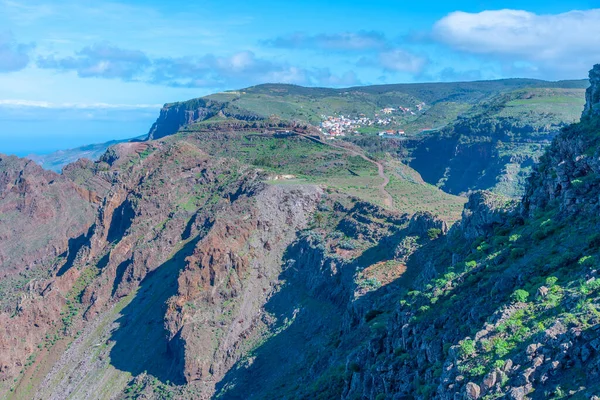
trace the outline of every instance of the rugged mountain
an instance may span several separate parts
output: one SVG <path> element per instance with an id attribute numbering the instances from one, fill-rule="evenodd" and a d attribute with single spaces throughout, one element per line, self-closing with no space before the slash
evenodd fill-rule
<path id="1" fill-rule="evenodd" d="M 387 154 L 408 164 L 419 172 L 426 181 L 454 194 L 466 193 L 471 190 L 488 189 L 501 194 L 518 197 L 522 195 L 526 179 L 550 142 L 562 127 L 578 121 L 584 102 L 585 81 L 546 82 L 533 80 L 513 79 L 496 81 L 369 86 L 344 89 L 307 88 L 290 85 L 262 85 L 233 92 L 225 92 L 185 102 L 166 104 L 149 134 L 151 140 L 174 134 L 182 130 L 200 130 L 226 126 L 231 128 L 277 126 L 283 122 L 316 127 L 328 116 L 343 115 L 356 119 L 363 117 L 372 118 L 371 122 L 359 129 L 346 132 L 345 140 L 358 145 L 375 156 L 385 158 Z M 408 135 L 400 138 L 382 138 L 377 136 L 378 131 L 402 128 Z M 382 113 L 385 108 L 404 111 L 387 117 Z"/>
<path id="2" fill-rule="evenodd" d="M 411 177 L 407 167 L 398 164 L 397 193 L 413 189 L 426 203 L 404 207 L 410 214 L 388 211 L 354 197 L 352 193 L 379 203 L 377 167 L 349 149 L 329 147 L 304 136 L 240 131 L 211 130 L 204 132 L 184 132 L 155 141 L 124 143 L 113 146 L 96 162 L 82 159 L 64 168 L 62 176 L 45 171 L 34 163 L 11 158 L 86 195 L 92 211 L 84 234 L 74 234 L 66 255 L 46 269 L 46 275 L 28 284 L 25 302 L 9 302 L 2 316 L 2 395 L 17 398 L 112 397 L 141 392 L 158 397 L 165 391 L 185 397 L 209 397 L 229 380 L 229 372 L 264 342 L 290 324 L 295 311 L 283 300 L 279 314 L 266 306 L 277 294 L 295 301 L 315 297 L 311 311 L 315 317 L 326 307 L 332 320 L 319 325 L 333 333 L 343 324 L 339 316 L 355 293 L 367 291 L 380 280 L 391 280 L 403 270 L 398 263 L 387 264 L 388 250 L 375 250 L 380 239 L 396 241 L 435 226 L 441 233 L 447 223 L 418 216 L 413 224 L 410 217 L 421 208 L 442 210 L 448 221 L 463 202 Z M 337 296 L 318 299 L 324 287 L 339 282 L 336 276 L 305 286 L 303 282 L 317 265 L 308 260 L 303 273 L 288 279 L 294 253 L 320 258 L 324 242 L 339 260 L 328 255 L 323 268 L 346 268 Z M 360 290 L 353 281 L 358 270 L 381 261 L 381 276 L 365 277 Z M 359 263 L 354 257 L 373 247 L 373 253 Z M 297 352 L 320 350 L 313 342 L 306 350 L 299 342 Z M 52 196 L 49 187 L 43 186 L 40 196 Z M 41 232 L 49 234 L 53 231 L 46 227 Z M 13 229 L 7 219 L 4 226 Z"/>
<path id="3" fill-rule="evenodd" d="M 562 128 L 579 120 L 578 114 L 583 106 L 583 89 L 551 88 L 528 88 L 501 94 L 478 106 L 444 129 L 412 144 L 410 165 L 421 173 L 426 180 L 437 185 L 449 193 L 459 193 L 479 189 L 489 189 L 495 192 L 513 197 L 521 197 L 526 180 L 546 148 L 554 137 Z"/>
<path id="4" fill-rule="evenodd" d="M 131 139 L 109 141 L 104 143 L 87 145 L 67 150 L 61 150 L 48 154 L 39 155 L 35 154 L 26 157 L 36 162 L 45 169 L 60 173 L 63 167 L 80 159 L 84 158 L 94 161 L 100 158 L 107 150 L 111 146 L 121 143 L 132 141 L 138 141 L 146 138 L 146 134 L 144 136 Z"/>
<path id="5" fill-rule="evenodd" d="M 507 397 L 513 399 L 536 398 L 597 398 L 600 388 L 598 377 L 600 373 L 600 320 L 598 310 L 600 281 L 597 277 L 598 243 L 598 139 L 599 116 L 596 109 L 600 64 L 590 72 L 591 87 L 587 90 L 587 102 L 581 123 L 567 127 L 553 142 L 530 180 L 521 206 L 488 193 L 473 195 L 466 207 L 462 221 L 454 227 L 444 239 L 433 242 L 425 255 L 416 252 L 414 261 L 428 263 L 430 271 L 416 280 L 418 284 L 401 298 L 399 307 L 391 311 L 383 332 L 372 337 L 370 344 L 357 351 L 348 360 L 352 368 L 347 367 L 343 397 L 394 398 L 400 394 L 449 399 L 463 396 L 470 399 Z"/>
<path id="6" fill-rule="evenodd" d="M 49 271 L 73 255 L 72 250 L 76 243 L 84 238 L 93 223 L 95 210 L 99 199 L 95 193 L 79 187 L 61 175 L 44 170 L 33 162 L 11 156 L 0 155 L 0 305 L 3 310 L 14 300 L 14 293 L 40 277 L 47 277 Z"/>
<path id="7" fill-rule="evenodd" d="M 469 398 L 593 398 L 600 395 L 600 282 L 596 272 L 600 248 L 598 210 L 598 95 L 600 65 L 590 73 L 591 84 L 581 122 L 564 128 L 541 158 L 527 184 L 522 202 L 486 191 L 472 194 L 457 223 L 454 214 L 463 201 L 419 180 L 419 174 L 396 160 L 376 161 L 361 154 L 361 148 L 345 142 L 327 143 L 312 135 L 311 127 L 271 117 L 264 121 L 217 115 L 225 124 L 191 124 L 158 139 L 112 146 L 98 161 L 81 160 L 66 167 L 63 175 L 45 172 L 33 163 L 13 158 L 3 164 L 5 186 L 14 187 L 28 167 L 37 181 L 38 202 L 53 197 L 53 178 L 73 200 L 83 199 L 82 210 L 91 210 L 87 223 L 73 233 L 65 257 L 45 267 L 46 274 L 17 293 L 26 301 L 10 302 L 0 316 L 0 397 L 21 399 L 242 398 L 442 399 Z M 10 201 L 1 214 L 20 209 L 17 201 Z M 14 229 L 14 222 L 0 219 L 1 229 Z M 382 194 L 388 193 L 395 202 L 386 204 Z"/>

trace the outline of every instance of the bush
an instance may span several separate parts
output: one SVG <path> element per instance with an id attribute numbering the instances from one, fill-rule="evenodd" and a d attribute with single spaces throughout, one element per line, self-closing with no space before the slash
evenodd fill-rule
<path id="1" fill-rule="evenodd" d="M 427 231 L 427 234 L 430 240 L 434 240 L 438 238 L 441 234 L 442 233 L 441 229 L 436 228 L 432 228 Z"/>
<path id="2" fill-rule="evenodd" d="M 512 349 L 513 345 L 512 347 L 506 340 L 502 339 L 497 339 L 494 344 L 494 346 L 495 354 L 499 357 L 503 357 L 507 355 Z"/>
<path id="3" fill-rule="evenodd" d="M 343 249 L 344 250 L 356 250 L 358 246 L 356 244 L 353 240 L 344 240 L 339 243 L 339 248 Z"/>
<path id="4" fill-rule="evenodd" d="M 526 291 L 521 289 L 517 289 L 512 295 L 511 298 L 513 301 L 520 302 L 527 302 L 528 296 L 529 298 L 529 293 Z"/>
<path id="5" fill-rule="evenodd" d="M 578 260 L 578 264 L 582 266 L 592 267 L 595 263 L 595 258 L 596 257 L 587 255 L 582 257 Z"/>
<path id="6" fill-rule="evenodd" d="M 549 287 L 551 287 L 555 285 L 558 280 L 558 278 L 553 276 L 551 276 L 546 279 L 546 285 Z"/>
<path id="7" fill-rule="evenodd" d="M 483 375 L 486 371 L 486 370 L 484 366 L 485 365 L 479 364 L 469 370 L 469 374 L 473 376 L 479 376 Z"/>
<path id="8" fill-rule="evenodd" d="M 463 340 L 460 344 L 460 352 L 462 357 L 469 357 L 475 355 L 476 351 L 475 347 L 475 343 L 474 341 L 470 339 L 465 339 L 467 340 Z"/>

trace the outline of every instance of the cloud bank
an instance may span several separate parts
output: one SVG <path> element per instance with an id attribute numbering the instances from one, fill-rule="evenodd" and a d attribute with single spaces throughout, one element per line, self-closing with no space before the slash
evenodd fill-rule
<path id="1" fill-rule="evenodd" d="M 358 32 L 346 32 L 330 34 L 325 34 L 309 35 L 302 32 L 298 32 L 291 34 L 277 37 L 263 42 L 265 45 L 277 48 L 288 49 L 315 49 L 332 51 L 360 51 L 382 49 L 389 46 L 388 41 L 383 33 L 372 31 L 360 31 Z"/>
<path id="2" fill-rule="evenodd" d="M 227 56 L 220 56 L 209 54 L 197 57 L 184 57 L 152 58 L 142 51 L 124 49 L 108 44 L 96 44 L 80 50 L 73 56 L 61 57 L 54 55 L 39 57 L 36 64 L 39 68 L 65 72 L 74 72 L 81 78 L 92 78 L 117 79 L 125 81 L 135 81 L 181 88 L 209 88 L 229 86 L 239 86 L 270 82 L 301 84 L 334 84 L 338 83 L 358 84 L 359 82 L 354 73 L 350 71 L 340 76 L 333 74 L 327 69 L 310 69 L 297 67 L 284 62 L 277 62 L 262 58 L 250 51 L 240 51 Z"/>
<path id="3" fill-rule="evenodd" d="M 17 43 L 11 33 L 0 33 L 0 72 L 14 72 L 25 68 L 29 64 L 30 58 L 29 54 L 34 45 L 30 45 Z"/>
<path id="4" fill-rule="evenodd" d="M 502 61 L 528 63 L 522 68 L 540 72 L 551 76 L 579 72 L 600 60 L 600 9 L 581 11 L 573 11 L 552 15 L 540 15 L 526 11 L 504 9 L 506 10 L 485 11 L 478 13 L 454 12 L 436 22 L 433 28 L 433 36 L 435 40 L 461 52 L 496 58 Z"/>

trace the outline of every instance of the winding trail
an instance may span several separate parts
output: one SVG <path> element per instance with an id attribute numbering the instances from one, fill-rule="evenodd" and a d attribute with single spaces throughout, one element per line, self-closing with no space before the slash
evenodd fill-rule
<path id="1" fill-rule="evenodd" d="M 377 166 L 378 172 L 379 177 L 383 179 L 383 181 L 378 187 L 379 190 L 383 197 L 383 201 L 386 207 L 393 208 L 394 204 L 393 198 L 390 193 L 386 190 L 386 186 L 390 183 L 390 178 L 385 174 L 385 170 L 383 164 L 366 156 L 364 153 L 351 149 L 341 146 L 326 142 L 311 135 L 305 133 L 295 132 L 298 135 L 315 142 L 334 148 L 339 149 L 360 157 L 365 160 Z"/>

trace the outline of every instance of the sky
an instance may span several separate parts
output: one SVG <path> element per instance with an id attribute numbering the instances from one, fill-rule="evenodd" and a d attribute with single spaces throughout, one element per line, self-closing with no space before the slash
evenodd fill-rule
<path id="1" fill-rule="evenodd" d="M 592 65 L 600 61 L 600 0 L 442 1 L 355 0 L 251 1 L 130 0 L 125 1 L 53 0 L 0 0 L 0 153 L 27 155 L 146 134 L 163 104 L 263 83 L 290 83 L 309 86 L 343 87 L 387 83 L 477 80 L 522 77 L 552 80 L 585 78 Z"/>

